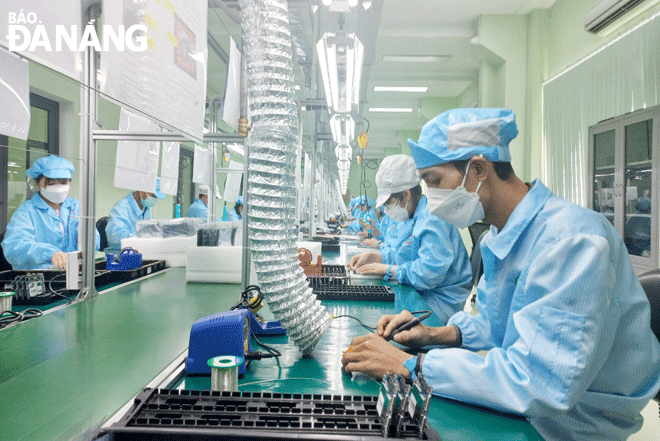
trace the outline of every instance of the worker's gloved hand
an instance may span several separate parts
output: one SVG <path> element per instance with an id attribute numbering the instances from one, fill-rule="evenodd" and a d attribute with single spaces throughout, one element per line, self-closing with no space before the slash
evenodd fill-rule
<path id="1" fill-rule="evenodd" d="M 53 254 L 51 258 L 52 262 L 56 267 L 64 269 L 66 268 L 67 257 L 65 253 L 60 251 L 58 251 Z"/>
<path id="2" fill-rule="evenodd" d="M 365 237 L 365 239 L 368 235 L 368 232 L 366 231 L 362 231 L 358 232 L 358 234 L 359 237 Z"/>
<path id="3" fill-rule="evenodd" d="M 395 347 L 376 334 L 369 334 L 364 336 L 354 338 L 350 346 L 343 355 L 342 360 L 342 364 L 346 373 L 357 372 L 362 372 L 377 378 L 381 378 L 387 373 L 400 373 L 408 380 L 410 372 L 402 365 L 406 360 L 412 358 L 411 355 Z"/>
<path id="4" fill-rule="evenodd" d="M 362 244 L 368 246 L 372 248 L 377 248 L 378 244 L 378 240 L 375 238 L 370 238 L 363 241 L 362 240 Z"/>
<path id="5" fill-rule="evenodd" d="M 369 251 L 353 257 L 348 261 L 347 268 L 350 270 L 355 270 L 360 267 L 368 263 L 382 263 L 382 257 L 380 253 L 375 251 Z"/>

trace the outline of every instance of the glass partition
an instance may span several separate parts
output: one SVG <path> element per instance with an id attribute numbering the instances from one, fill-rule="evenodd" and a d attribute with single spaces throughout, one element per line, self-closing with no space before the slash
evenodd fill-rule
<path id="1" fill-rule="evenodd" d="M 593 135 L 594 166 L 593 209 L 598 212 L 603 214 L 614 226 L 614 193 L 615 171 L 615 130 L 610 130 L 599 133 Z"/>
<path id="2" fill-rule="evenodd" d="M 651 223 L 653 207 L 652 200 L 652 142 L 653 120 L 649 119 L 625 126 L 625 216 L 624 241 L 631 255 L 650 257 L 651 243 Z"/>

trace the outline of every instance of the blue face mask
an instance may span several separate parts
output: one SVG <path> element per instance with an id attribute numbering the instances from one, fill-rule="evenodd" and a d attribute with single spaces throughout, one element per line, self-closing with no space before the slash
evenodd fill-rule
<path id="1" fill-rule="evenodd" d="M 153 207 L 156 203 L 157 202 L 157 198 L 148 195 L 145 199 L 142 199 L 142 203 L 143 207 L 149 208 Z"/>

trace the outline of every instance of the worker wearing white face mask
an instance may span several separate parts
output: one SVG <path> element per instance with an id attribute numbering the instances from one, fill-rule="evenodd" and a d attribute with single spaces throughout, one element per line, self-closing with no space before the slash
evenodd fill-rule
<path id="1" fill-rule="evenodd" d="M 12 216 L 2 243 L 3 251 L 7 260 L 15 270 L 47 269 L 54 266 L 60 268 L 66 268 L 66 253 L 78 250 L 78 229 L 80 213 L 80 205 L 78 201 L 68 196 L 74 166 L 66 159 L 56 156 L 47 156 L 39 159 L 25 172 L 27 176 L 34 179 L 38 192 L 20 206 Z M 98 230 L 96 236 L 96 250 L 100 241 Z"/>
<path id="2" fill-rule="evenodd" d="M 151 219 L 151 209 L 156 203 L 158 199 L 164 199 L 165 194 L 160 191 L 160 178 L 157 178 L 155 192 L 151 193 L 142 191 L 134 191 L 118 202 L 114 206 L 110 212 L 108 222 L 106 226 L 106 232 L 108 243 L 108 248 L 104 251 L 109 252 L 118 252 L 121 248 L 121 240 L 125 238 L 136 236 L 136 223 L 140 220 Z"/>
<path id="3" fill-rule="evenodd" d="M 421 310 L 430 309 L 435 314 L 426 322 L 438 325 L 445 324 L 452 315 L 463 308 L 471 286 L 472 274 L 468 256 L 457 228 L 429 213 L 426 198 L 421 194 L 420 179 L 412 157 L 404 155 L 392 155 L 383 159 L 375 178 L 378 191 L 377 206 L 384 205 L 384 212 L 401 225 L 396 245 L 384 247 L 377 251 L 371 251 L 352 257 L 347 266 L 361 274 L 378 274 L 387 279 L 394 278 L 401 283 L 411 285 L 417 292 L 396 292 L 395 310 Z"/>
<path id="4" fill-rule="evenodd" d="M 623 240 L 604 216 L 556 197 L 539 179 L 527 185 L 514 174 L 510 162 L 509 142 L 518 135 L 514 113 L 507 109 L 454 109 L 436 117 L 425 125 L 417 142 L 408 141 L 421 176 L 427 184 L 430 211 L 462 227 L 481 219 L 492 227 L 481 242 L 484 273 L 478 284 L 477 306 L 480 313 L 473 316 L 458 311 L 445 327 L 416 326 L 393 337 L 396 342 L 412 347 L 441 344 L 457 348 L 435 349 L 414 358 L 381 339 L 399 325 L 412 319 L 410 312 L 380 318 L 376 333 L 356 339 L 342 361 L 347 371 L 363 371 L 380 377 L 385 370 L 412 377 L 421 371 L 436 395 L 526 416 L 545 440 L 624 440 L 642 427 L 641 411 L 660 388 L 660 346 L 650 327 L 650 304 L 634 272 Z M 489 350 L 485 358 L 474 351 Z"/>

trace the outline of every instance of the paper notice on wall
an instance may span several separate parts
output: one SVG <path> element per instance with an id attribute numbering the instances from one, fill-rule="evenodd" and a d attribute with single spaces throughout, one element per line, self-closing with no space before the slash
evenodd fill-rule
<path id="1" fill-rule="evenodd" d="M 192 179 L 194 183 L 209 185 L 211 178 L 211 172 L 210 165 L 212 161 L 212 153 L 210 149 L 206 147 L 195 144 L 193 164 L 193 175 Z"/>
<path id="2" fill-rule="evenodd" d="M 225 183 L 224 200 L 230 202 L 236 202 L 240 193 L 240 187 L 241 185 L 244 167 L 243 165 L 235 161 L 230 160 L 229 163 L 228 170 L 235 170 L 235 172 L 227 172 L 227 177 Z"/>
<path id="3" fill-rule="evenodd" d="M 180 144 L 179 142 L 162 142 L 161 172 L 160 174 L 161 180 L 161 192 L 171 195 L 177 195 L 179 166 Z"/>
<path id="4" fill-rule="evenodd" d="M 26 140 L 29 134 L 30 118 L 29 77 L 29 68 L 27 60 L 22 59 L 0 47 L 0 104 L 0 134 Z"/>
<path id="5" fill-rule="evenodd" d="M 128 28 L 133 25 L 146 25 L 146 35 L 133 35 L 135 39 L 146 38 L 147 49 L 143 51 L 127 50 L 121 51 L 113 50 L 103 53 L 105 60 L 102 64 L 106 78 L 104 92 L 119 101 L 137 109 L 153 118 L 171 126 L 200 141 L 203 135 L 206 93 L 207 37 L 207 14 L 208 2 L 204 0 L 122 0 L 103 0 L 104 25 Z"/>
<path id="6" fill-rule="evenodd" d="M 68 0 L 44 0 L 38 1 L 12 0 L 1 0 L 0 5 L 0 44 L 21 55 L 79 81 L 81 77 L 81 61 L 83 52 L 79 50 L 82 42 L 82 25 L 81 2 Z"/>
<path id="7" fill-rule="evenodd" d="M 223 100 L 222 111 L 222 120 L 235 130 L 237 130 L 240 116 L 240 96 L 242 65 L 242 55 L 236 43 L 230 35 L 229 59 L 227 66 L 227 78 Z"/>
<path id="8" fill-rule="evenodd" d="M 135 141 L 118 141 L 117 148 L 114 183 L 115 187 L 148 192 L 155 192 L 156 182 L 158 172 L 159 154 L 159 142 Z M 155 132 L 159 130 L 157 125 L 144 118 L 131 113 L 121 108 L 119 130 L 135 132 Z"/>

